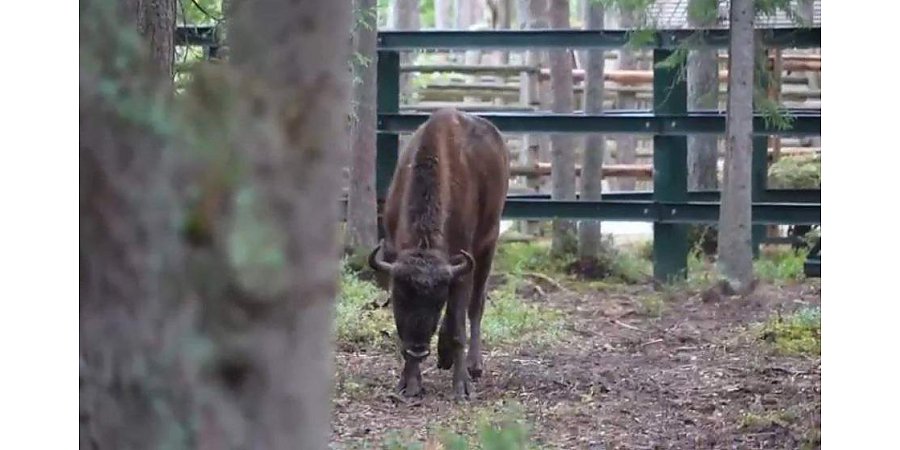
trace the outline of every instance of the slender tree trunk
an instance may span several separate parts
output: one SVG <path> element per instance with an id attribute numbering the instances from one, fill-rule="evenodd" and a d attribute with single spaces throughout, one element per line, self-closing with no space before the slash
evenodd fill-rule
<path id="1" fill-rule="evenodd" d="M 391 15 L 391 23 L 390 28 L 397 30 L 416 30 L 420 29 L 420 19 L 419 0 L 395 0 Z M 401 99 L 409 99 L 413 93 L 410 74 L 403 72 L 400 76 L 400 87 Z M 410 64 L 414 62 L 414 55 L 407 52 L 402 52 L 400 56 L 401 64 Z"/>
<path id="2" fill-rule="evenodd" d="M 512 28 L 512 9 L 513 7 L 512 0 L 486 0 L 491 2 L 491 8 L 494 16 L 492 26 L 495 29 L 507 30 Z M 495 64 L 501 65 L 505 65 L 509 63 L 509 52 L 505 50 L 499 50 L 494 53 Z"/>
<path id="3" fill-rule="evenodd" d="M 688 110 L 717 110 L 719 106 L 718 52 L 714 47 L 709 49 L 691 50 L 688 56 L 687 73 L 688 95 Z M 688 189 L 692 191 L 718 190 L 719 137 L 712 135 L 688 135 L 688 168 Z M 715 7 L 705 0 L 690 0 L 688 20 L 692 28 L 700 29 L 715 26 L 717 14 L 706 16 L 702 14 L 691 14 L 690 11 L 700 11 L 704 8 Z M 693 243 L 693 235 L 706 255 L 712 256 L 716 253 L 715 231 L 714 227 L 703 225 L 690 225 Z"/>
<path id="4" fill-rule="evenodd" d="M 797 3 L 797 14 L 803 26 L 814 26 L 814 0 L 799 0 Z"/>
<path id="5" fill-rule="evenodd" d="M 456 10 L 455 12 L 454 6 L 456 2 L 453 0 L 434 0 L 435 16 L 436 29 L 448 29 L 453 28 Z"/>
<path id="6" fill-rule="evenodd" d="M 751 186 L 752 130 L 754 80 L 755 42 L 753 29 L 754 11 L 752 0 L 731 0 L 730 16 L 729 79 L 724 183 L 722 191 L 719 223 L 718 256 L 720 272 L 728 289 L 741 294 L 753 289 L 753 276 L 751 230 Z"/>
<path id="7" fill-rule="evenodd" d="M 588 201 L 597 201 L 602 199 L 602 166 L 605 149 L 605 136 L 598 134 L 588 134 L 585 139 L 581 179 L 582 183 L 581 198 Z M 603 112 L 604 62 L 604 50 L 587 50 L 586 55 L 586 65 L 584 98 L 585 114 L 599 114 Z M 601 231 L 601 222 L 597 220 L 586 220 L 580 222 L 579 235 L 579 255 L 582 260 L 591 260 L 597 258 L 602 248 Z M 584 4 L 584 18 L 585 28 L 590 30 L 603 29 L 604 12 L 601 2 L 589 1 Z"/>
<path id="8" fill-rule="evenodd" d="M 553 199 L 562 200 L 573 200 L 575 196 L 575 151 L 574 138 L 567 134 L 556 134 L 551 136 L 552 167 L 551 178 Z M 565 49 L 549 51 L 553 101 L 553 113 L 572 113 L 574 105 L 574 100 L 571 58 Z M 574 253 L 576 249 L 575 224 L 572 220 L 555 220 L 553 227 L 552 252 L 556 254 Z M 549 12 L 551 27 L 555 29 L 569 29 L 569 0 L 551 0 Z"/>
<path id="9" fill-rule="evenodd" d="M 138 32 L 145 40 L 149 46 L 151 59 L 155 71 L 160 80 L 173 80 L 174 74 L 174 37 L 176 25 L 176 0 L 126 0 L 121 4 L 126 8 L 125 15 L 129 23 L 135 24 Z"/>
<path id="10" fill-rule="evenodd" d="M 718 95 L 719 87 L 717 50 L 714 48 L 689 51 L 687 74 L 689 102 L 688 106 L 690 110 L 713 110 L 718 109 L 719 102 Z M 718 186 L 717 167 L 718 157 L 718 137 L 710 135 L 693 135 L 688 137 L 688 190 L 716 190 Z M 689 24 L 694 28 L 705 28 L 715 25 L 717 16 L 713 15 L 711 20 L 689 15 Z M 704 4 L 709 4 L 704 0 L 690 0 L 689 11 L 695 8 L 702 8 Z"/>
<path id="11" fill-rule="evenodd" d="M 369 61 L 364 65 L 356 65 L 357 75 L 360 81 L 355 90 L 356 104 L 356 117 L 352 137 L 353 141 L 347 213 L 347 248 L 355 253 L 373 248 L 377 243 L 377 203 L 375 190 L 376 138 L 376 62 L 377 9 L 376 0 L 357 0 L 357 6 L 368 23 L 357 27 L 355 39 L 357 52 Z"/>
<path id="12" fill-rule="evenodd" d="M 516 5 L 519 30 L 547 28 L 544 18 L 547 5 L 546 0 L 518 0 Z M 538 74 L 533 72 L 522 72 L 520 76 L 520 95 L 521 101 L 531 108 L 540 109 L 541 99 L 539 91 L 540 83 Z M 531 134 L 524 134 L 521 141 L 522 147 L 519 157 L 520 162 L 525 165 L 531 166 L 539 162 L 541 157 L 541 139 L 539 135 Z M 545 53 L 535 50 L 527 50 L 524 56 L 525 66 L 532 68 L 539 69 Z M 525 233 L 536 236 L 540 231 L 540 221 L 525 221 Z M 536 176 L 526 179 L 527 186 L 537 194 L 541 191 L 541 178 Z"/>
<path id="13" fill-rule="evenodd" d="M 797 15 L 802 25 L 810 27 L 814 26 L 815 13 L 814 4 L 814 0 L 799 0 L 797 6 Z M 809 72 L 807 75 L 808 85 L 811 90 L 820 89 L 821 79 L 821 72 Z M 807 140 L 810 146 L 819 147 L 821 146 L 821 136 L 808 137 Z"/>
<path id="14" fill-rule="evenodd" d="M 637 136 L 628 134 L 616 136 L 616 161 L 620 164 L 634 164 L 636 160 Z M 620 29 L 633 29 L 637 24 L 637 12 L 633 7 L 618 5 L 616 9 L 616 16 Z M 635 51 L 627 48 L 623 48 L 618 51 L 618 60 L 617 69 L 622 70 L 634 70 L 639 69 L 639 61 Z M 636 94 L 632 92 L 617 92 L 616 109 L 623 110 L 634 110 L 638 107 Z M 619 177 L 615 182 L 616 190 L 627 191 L 634 191 L 637 180 L 633 177 Z"/>

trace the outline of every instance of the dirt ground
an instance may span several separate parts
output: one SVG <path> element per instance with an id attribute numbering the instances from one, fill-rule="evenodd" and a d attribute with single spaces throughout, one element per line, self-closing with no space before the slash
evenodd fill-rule
<path id="1" fill-rule="evenodd" d="M 814 281 L 779 287 L 763 284 L 749 298 L 713 298 L 685 293 L 666 298 L 662 312 L 647 312 L 660 295 L 647 286 L 615 286 L 583 288 L 554 288 L 550 285 L 522 295 L 523 301 L 537 302 L 565 313 L 568 332 L 564 341 L 547 348 L 525 344 L 485 349 L 485 375 L 476 382 L 477 398 L 463 405 L 452 402 L 450 372 L 435 369 L 433 357 L 425 361 L 423 375 L 426 394 L 421 402 L 401 403 L 391 396 L 400 369 L 395 354 L 340 353 L 337 358 L 338 384 L 333 421 L 332 448 L 376 448 L 390 430 L 411 430 L 413 437 L 423 440 L 440 427 L 471 433 L 475 418 L 498 413 L 504 405 L 517 404 L 523 408 L 534 438 L 542 448 L 596 449 L 819 449 L 821 371 L 819 357 L 779 356 L 750 329 L 778 311 L 785 313 L 821 302 L 819 284 Z"/>

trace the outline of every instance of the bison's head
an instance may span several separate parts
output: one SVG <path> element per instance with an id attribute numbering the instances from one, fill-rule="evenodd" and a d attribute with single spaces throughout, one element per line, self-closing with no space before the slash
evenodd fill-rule
<path id="1" fill-rule="evenodd" d="M 423 360 L 430 352 L 430 340 L 436 331 L 442 310 L 448 298 L 451 283 L 471 271 L 475 265 L 471 255 L 464 251 L 449 259 L 441 251 L 433 249 L 416 249 L 400 251 L 392 263 L 386 262 L 379 256 L 380 245 L 372 251 L 369 257 L 369 265 L 376 271 L 388 273 L 391 279 L 391 301 L 398 334 L 402 344 L 404 356 Z"/>

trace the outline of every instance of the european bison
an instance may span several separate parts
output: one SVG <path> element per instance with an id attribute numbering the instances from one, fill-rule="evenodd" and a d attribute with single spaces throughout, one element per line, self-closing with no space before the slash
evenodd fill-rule
<path id="1" fill-rule="evenodd" d="M 486 285 L 499 233 L 499 223 L 508 187 L 508 153 L 499 131 L 487 120 L 452 109 L 435 111 L 417 130 L 400 155 L 384 207 L 385 240 L 370 253 L 369 264 L 375 270 L 389 275 L 393 312 L 405 362 L 397 389 L 404 396 L 422 395 L 420 364 L 430 353 L 430 341 L 436 330 L 442 311 L 446 307 L 438 339 L 437 366 L 442 369 L 453 369 L 453 390 L 456 399 L 465 399 L 474 393 L 471 380 L 481 376 L 483 369 L 481 350 L 481 323 L 486 297 Z M 468 353 L 464 361 L 467 311 L 471 329 Z"/>

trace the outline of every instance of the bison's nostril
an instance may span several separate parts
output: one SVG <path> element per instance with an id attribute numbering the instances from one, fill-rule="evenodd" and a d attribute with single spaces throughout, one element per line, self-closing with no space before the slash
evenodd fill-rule
<path id="1" fill-rule="evenodd" d="M 430 350 L 426 347 L 420 346 L 411 347 L 406 349 L 405 352 L 412 357 L 421 359 L 426 357 L 430 354 Z"/>

